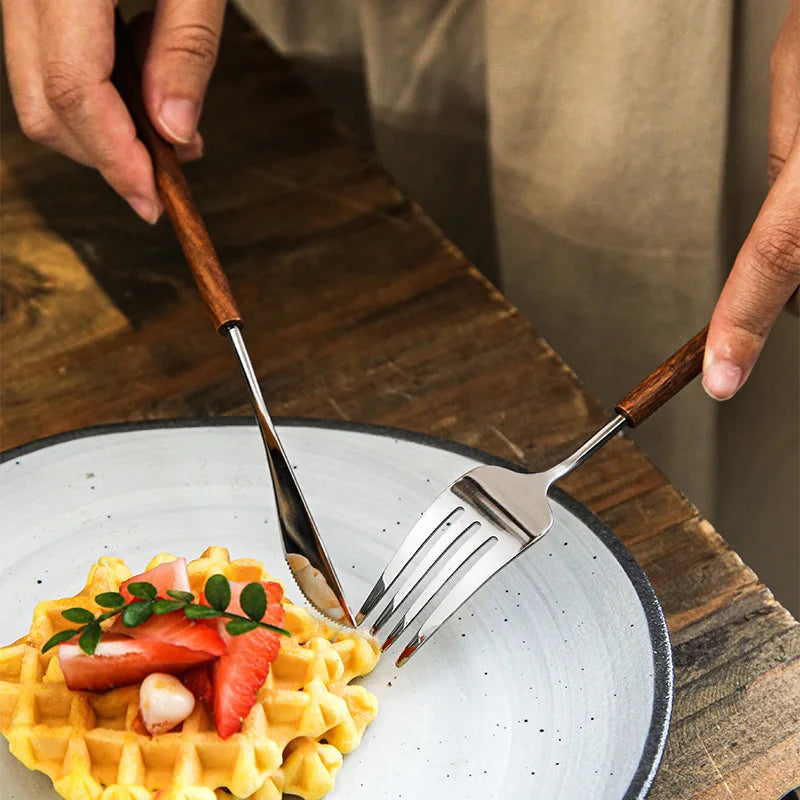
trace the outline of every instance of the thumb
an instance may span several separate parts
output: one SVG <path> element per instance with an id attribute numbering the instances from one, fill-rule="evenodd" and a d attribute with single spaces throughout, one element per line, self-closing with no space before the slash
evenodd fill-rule
<path id="1" fill-rule="evenodd" d="M 154 124 L 161 134 L 171 142 L 184 144 L 192 141 L 196 131 L 208 82 L 216 60 L 222 27 L 225 4 L 224 0 L 160 0 L 155 11 L 150 42 L 143 68 L 143 92 L 146 107 Z"/>

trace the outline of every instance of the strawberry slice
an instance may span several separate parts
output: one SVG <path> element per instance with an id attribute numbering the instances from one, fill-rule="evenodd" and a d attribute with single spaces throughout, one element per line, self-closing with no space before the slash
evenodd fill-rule
<path id="1" fill-rule="evenodd" d="M 59 664 L 64 675 L 67 687 L 72 690 L 85 690 L 98 692 L 139 682 L 154 671 L 178 674 L 198 664 L 213 660 L 214 656 L 208 653 L 164 642 L 107 636 L 100 641 L 93 655 L 88 655 L 81 650 L 78 644 L 64 643 L 59 646 Z"/>
<path id="2" fill-rule="evenodd" d="M 214 701 L 214 695 L 211 671 L 211 666 L 208 664 L 202 664 L 188 670 L 181 678 L 184 685 L 195 696 L 196 700 L 203 700 L 209 707 L 213 707 Z"/>
<path id="3" fill-rule="evenodd" d="M 283 598 L 283 589 L 279 583 L 272 581 L 269 582 L 261 581 L 261 585 L 264 587 L 267 598 L 267 610 L 261 621 L 270 624 L 274 624 L 280 627 L 285 616 L 282 607 L 273 609 L 273 605 L 278 606 Z M 232 613 L 245 616 L 245 614 L 240 603 L 240 598 L 242 591 L 249 583 L 243 582 L 230 581 L 231 593 L 231 600 L 227 610 Z M 281 623 L 276 623 L 271 620 L 266 618 L 269 613 L 278 614 L 281 616 Z"/>
<path id="4" fill-rule="evenodd" d="M 215 628 L 198 621 L 187 619 L 182 609 L 160 616 L 153 615 L 141 625 L 127 628 L 122 622 L 121 618 L 117 618 L 108 633 L 129 636 L 139 640 L 151 640 L 168 643 L 216 656 L 222 655 L 226 649 L 225 643 Z"/>
<path id="5" fill-rule="evenodd" d="M 262 628 L 236 636 L 229 635 L 225 629 L 225 621 L 219 620 L 218 629 L 227 646 L 227 651 L 210 667 L 213 685 L 213 705 L 215 726 L 220 737 L 225 739 L 237 732 L 256 700 L 256 694 L 266 680 L 270 665 L 277 657 L 280 649 L 280 635 Z M 279 584 L 271 582 L 263 584 L 267 593 L 268 603 L 262 621 L 277 626 L 283 625 L 285 613 L 279 601 L 283 594 Z M 228 609 L 233 613 L 242 614 L 239 598 L 246 583 L 231 582 L 231 602 Z"/>
<path id="6" fill-rule="evenodd" d="M 119 591 L 128 602 L 134 599 L 126 587 L 131 583 L 136 582 L 148 582 L 155 586 L 159 598 L 169 598 L 166 593 L 168 589 L 187 592 L 191 591 L 185 558 L 179 558 L 172 561 L 163 563 L 138 575 L 136 575 L 125 581 L 120 586 Z"/>

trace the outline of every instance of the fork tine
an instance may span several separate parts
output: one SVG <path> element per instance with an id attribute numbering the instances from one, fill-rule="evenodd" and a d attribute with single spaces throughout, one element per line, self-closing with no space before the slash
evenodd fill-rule
<path id="1" fill-rule="evenodd" d="M 448 583 L 452 583 L 457 575 L 463 572 L 487 546 L 491 546 L 497 539 L 495 530 L 481 526 L 475 528 L 460 544 L 452 548 L 445 563 L 438 569 L 422 592 L 413 603 L 402 615 L 381 646 L 382 651 L 388 649 L 405 630 L 412 621 L 420 614 Z"/>
<path id="2" fill-rule="evenodd" d="M 421 624 L 412 638 L 406 645 L 396 661 L 396 666 L 401 667 L 414 655 L 424 642 L 431 638 L 446 620 L 459 608 L 485 583 L 498 571 L 505 566 L 523 551 L 527 547 L 520 543 L 513 543 L 501 538 L 467 570 Z M 393 638 L 398 639 L 408 626 L 403 618 L 402 625 Z M 414 616 L 419 616 L 431 599 L 417 610 Z M 415 618 L 409 615 L 409 622 Z"/>
<path id="3" fill-rule="evenodd" d="M 455 544 L 474 531 L 482 523 L 473 519 L 466 527 L 458 526 L 452 526 L 448 532 L 442 534 L 420 562 L 411 575 L 398 589 L 392 596 L 387 604 L 371 626 L 370 632 L 373 636 L 377 634 L 391 616 L 408 601 L 413 594 L 431 574 L 431 569 L 437 566 Z M 404 591 L 402 598 L 398 601 L 397 596 Z"/>
<path id="4" fill-rule="evenodd" d="M 381 574 L 356 615 L 356 622 L 359 626 L 381 601 L 428 541 L 432 539 L 436 534 L 452 524 L 464 511 L 463 505 L 454 505 L 448 496 L 450 491 L 446 489 L 422 515 L 412 528 Z"/>

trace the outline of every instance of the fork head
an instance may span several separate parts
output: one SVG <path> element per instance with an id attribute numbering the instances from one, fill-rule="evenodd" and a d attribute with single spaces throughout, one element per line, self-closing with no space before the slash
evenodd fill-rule
<path id="1" fill-rule="evenodd" d="M 522 473 L 495 466 L 480 466 L 460 477 L 436 498 L 413 527 L 373 587 L 356 616 L 359 625 L 375 613 L 369 629 L 373 635 L 380 635 L 391 620 L 395 623 L 381 644 L 384 651 L 408 630 L 415 631 L 397 659 L 397 666 L 402 666 L 476 590 L 494 574 L 547 532 L 554 520 L 546 493 L 553 478 L 547 473 Z"/>

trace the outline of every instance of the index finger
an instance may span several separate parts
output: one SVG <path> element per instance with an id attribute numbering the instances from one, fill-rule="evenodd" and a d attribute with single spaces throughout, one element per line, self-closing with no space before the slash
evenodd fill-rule
<path id="1" fill-rule="evenodd" d="M 715 308 L 709 328 L 704 365 L 704 385 L 708 393 L 717 399 L 726 399 L 735 394 L 747 378 L 779 313 L 800 283 L 800 204 L 797 199 L 800 192 L 800 142 L 796 141 L 787 159 L 738 255 Z"/>
<path id="2" fill-rule="evenodd" d="M 134 124 L 122 100 L 110 80 L 114 61 L 114 3 L 110 0 L 39 0 L 42 71 L 45 96 L 53 111 L 58 115 L 107 182 L 147 221 L 155 222 L 161 212 L 161 204 L 156 191 L 151 160 L 143 144 L 137 137 Z"/>

